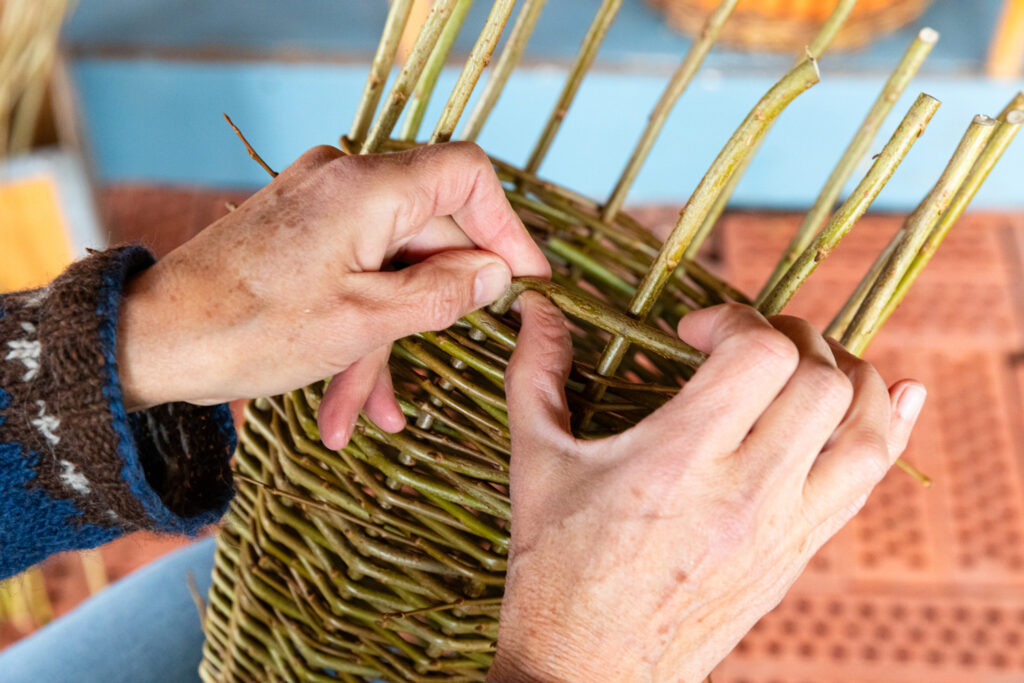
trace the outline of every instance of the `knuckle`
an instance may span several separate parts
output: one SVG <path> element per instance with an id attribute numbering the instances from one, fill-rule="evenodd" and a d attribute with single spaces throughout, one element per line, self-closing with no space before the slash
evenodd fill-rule
<path id="1" fill-rule="evenodd" d="M 481 147 L 475 143 L 470 141 L 457 141 L 444 144 L 450 153 L 469 164 L 490 166 L 490 161 L 487 155 Z"/>
<path id="2" fill-rule="evenodd" d="M 424 303 L 426 307 L 427 319 L 432 326 L 431 330 L 438 331 L 451 326 L 458 320 L 462 313 L 464 297 L 461 285 L 453 278 L 438 278 Z"/>
<path id="3" fill-rule="evenodd" d="M 344 157 L 344 154 L 336 148 L 329 145 L 318 145 L 311 148 L 301 155 L 297 161 L 297 163 L 307 168 L 318 168 L 327 164 L 336 159 Z"/>
<path id="4" fill-rule="evenodd" d="M 862 476 L 863 480 L 872 486 L 883 478 L 891 466 L 886 438 L 875 429 L 862 428 L 849 435 L 844 446 L 857 472 Z"/>
<path id="5" fill-rule="evenodd" d="M 854 389 L 850 378 L 836 367 L 823 361 L 808 361 L 805 368 L 801 373 L 814 392 L 824 401 L 831 405 L 848 406 L 853 397 Z"/>
<path id="6" fill-rule="evenodd" d="M 763 327 L 758 327 L 743 332 L 739 335 L 744 346 L 755 352 L 759 352 L 795 369 L 799 361 L 799 352 L 796 346 L 788 337 L 774 329 Z"/>

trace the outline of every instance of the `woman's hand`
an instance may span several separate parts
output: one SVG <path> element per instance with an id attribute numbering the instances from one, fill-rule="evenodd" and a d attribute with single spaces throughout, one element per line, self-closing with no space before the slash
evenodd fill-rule
<path id="1" fill-rule="evenodd" d="M 628 432 L 598 441 L 580 441 L 571 436 L 564 387 L 571 361 L 570 339 L 561 314 L 541 296 L 527 292 L 521 300 L 523 327 L 506 377 L 512 435 L 511 488 L 513 528 L 509 568 L 492 680 L 644 680 L 701 681 L 755 623 L 779 601 L 819 547 L 858 511 L 905 446 L 926 394 L 921 384 L 903 380 L 888 390 L 874 368 L 827 341 L 804 321 L 786 316 L 768 321 L 751 308 L 730 304 L 689 314 L 679 325 L 680 337 L 711 355 L 676 397 Z"/>
<path id="2" fill-rule="evenodd" d="M 548 276 L 549 265 L 508 203 L 485 153 L 470 143 L 450 143 L 390 155 L 346 156 L 333 147 L 314 147 L 243 204 L 133 280 L 121 311 L 118 359 L 126 403 L 130 410 L 175 400 L 209 404 L 237 398 L 277 394 L 334 375 L 319 412 L 322 441 L 331 448 L 345 445 L 361 408 L 382 428 L 396 432 L 406 423 L 393 396 L 386 364 L 391 342 L 408 334 L 445 328 L 470 311 L 492 302 L 505 290 L 512 275 Z M 409 265 L 403 269 L 377 272 L 390 263 Z"/>

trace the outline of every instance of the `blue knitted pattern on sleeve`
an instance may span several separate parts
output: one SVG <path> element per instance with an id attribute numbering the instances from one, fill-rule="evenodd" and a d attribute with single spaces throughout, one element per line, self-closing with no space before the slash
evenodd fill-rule
<path id="1" fill-rule="evenodd" d="M 40 457 L 34 453 L 24 453 L 23 445 L 16 442 L 0 443 L 0 505 L 0 579 L 4 579 L 43 559 L 53 552 L 54 547 L 92 547 L 112 540 L 121 533 L 120 529 L 78 523 L 75 518 L 82 514 L 71 501 L 54 499 L 42 490 L 27 486 L 35 476 L 35 467 Z M 6 419 L 2 412 L 10 405 L 10 395 L 0 387 L 0 427 Z M 32 527 L 37 533 L 26 535 L 17 531 Z"/>

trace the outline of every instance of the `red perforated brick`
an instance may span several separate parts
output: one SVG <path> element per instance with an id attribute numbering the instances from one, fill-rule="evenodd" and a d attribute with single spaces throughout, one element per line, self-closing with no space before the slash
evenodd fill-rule
<path id="1" fill-rule="evenodd" d="M 1024 379 L 1024 217 L 983 214 L 962 219 L 867 354 L 887 380 L 916 376 L 929 387 L 930 397 L 905 458 L 935 478 L 934 486 L 926 490 L 895 469 L 880 485 L 858 517 L 823 549 L 823 560 L 811 566 L 777 610 L 767 616 L 715 672 L 714 681 L 855 683 L 861 681 L 962 683 L 966 681 L 1021 682 L 1024 678 L 1024 453 L 1022 447 Z M 824 325 L 899 223 L 899 218 L 882 216 L 865 219 L 813 276 L 786 310 Z M 787 215 L 766 221 L 749 214 L 735 214 L 724 221 L 723 268 L 731 280 L 755 292 L 800 219 Z"/>

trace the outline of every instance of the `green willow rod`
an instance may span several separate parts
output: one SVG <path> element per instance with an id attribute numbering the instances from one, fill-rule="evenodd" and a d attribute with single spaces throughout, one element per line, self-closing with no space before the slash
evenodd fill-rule
<path id="1" fill-rule="evenodd" d="M 797 290 L 816 268 L 820 262 L 826 258 L 869 207 L 924 130 L 939 107 L 941 102 L 923 92 L 913 104 L 865 176 L 841 207 L 834 213 L 830 221 L 804 251 L 758 308 L 764 315 L 775 315 L 779 313 Z"/>
<path id="2" fill-rule="evenodd" d="M 484 26 L 468 58 L 436 125 L 429 143 L 433 144 L 450 140 L 469 99 L 494 51 L 515 4 L 515 0 L 495 0 Z"/>
<path id="3" fill-rule="evenodd" d="M 644 276 L 628 308 L 628 315 L 639 320 L 644 319 L 653 306 L 684 255 L 686 249 L 722 186 L 734 171 L 748 148 L 764 135 L 770 124 L 794 98 L 818 82 L 819 76 L 816 62 L 808 58 L 793 69 L 770 89 L 754 107 L 727 142 L 698 185 L 680 215 L 680 219 L 658 253 L 651 267 Z M 597 367 L 599 373 L 606 376 L 614 374 L 630 344 L 623 336 L 615 335 L 605 348 Z M 601 392 L 600 385 L 592 385 L 590 399 L 596 400 Z"/>
<path id="4" fill-rule="evenodd" d="M 913 259 L 889 300 L 876 326 L 876 330 L 882 326 L 901 302 L 920 273 L 932 258 L 951 228 L 967 208 L 980 187 L 1024 123 L 1024 111 L 1014 110 L 1009 112 L 992 135 L 985 149 L 976 162 L 970 174 L 961 186 L 949 207 L 935 226 L 929 233 L 925 242 Z"/>
<path id="5" fill-rule="evenodd" d="M 622 0 L 604 0 L 585 36 L 562 92 L 524 168 L 527 173 L 534 174 L 539 168 L 573 101 L 585 75 L 591 66 L 601 45 L 621 5 Z"/>
<path id="6" fill-rule="evenodd" d="M 597 299 L 579 292 L 575 292 L 548 281 L 536 278 L 515 278 L 507 291 L 490 308 L 497 315 L 503 315 L 523 291 L 530 290 L 540 293 L 566 313 L 630 341 L 640 347 L 662 356 L 696 368 L 706 358 L 704 354 L 675 337 L 621 313 Z"/>
<path id="7" fill-rule="evenodd" d="M 910 45 L 887 81 L 812 205 L 758 297 L 758 302 L 769 292 L 811 241 L 827 220 L 844 186 L 868 151 L 869 147 L 891 110 L 921 66 L 939 38 L 939 33 L 930 28 L 923 28 Z"/>
<path id="8" fill-rule="evenodd" d="M 520 61 L 546 0 L 525 0 L 511 31 L 507 42 L 474 108 L 468 118 L 461 134 L 462 139 L 472 141 L 476 139 L 490 114 L 501 95 L 509 77 Z"/>
<path id="9" fill-rule="evenodd" d="M 378 152 L 387 141 L 425 67 L 430 55 L 455 7 L 457 0 L 437 0 L 434 4 L 383 106 L 360 149 L 362 154 Z"/>
<path id="10" fill-rule="evenodd" d="M 659 100 L 650 114 L 648 123 L 635 147 L 629 160 L 601 212 L 602 221 L 611 222 L 620 210 L 630 189 L 652 149 L 675 104 L 687 88 L 702 64 L 739 0 L 723 0 L 708 17 L 700 32 L 671 78 Z"/>
<path id="11" fill-rule="evenodd" d="M 872 286 L 841 339 L 841 343 L 856 355 L 861 355 L 878 328 L 884 311 L 904 275 L 933 228 L 947 208 L 996 129 L 996 120 L 980 115 L 974 118 L 936 184 L 917 208 L 907 218 L 892 254 Z"/>
<path id="12" fill-rule="evenodd" d="M 401 37 L 407 23 L 414 0 L 393 0 L 391 4 L 378 48 L 372 61 L 370 70 L 350 131 L 349 137 L 356 147 L 362 143 L 368 131 L 388 77 L 394 64 Z"/>
<path id="13" fill-rule="evenodd" d="M 871 287 L 877 279 L 894 251 L 902 233 L 902 226 L 877 257 L 842 307 L 825 329 L 824 336 L 839 341 L 852 320 Z"/>
<path id="14" fill-rule="evenodd" d="M 746 156 L 720 192 L 686 253 L 687 258 L 695 259 L 703 243 L 711 233 L 732 197 L 735 190 L 760 147 L 759 143 L 749 149 Z M 818 61 L 822 57 L 854 7 L 856 0 L 840 0 L 810 45 L 805 48 L 805 55 Z M 800 55 L 798 62 L 803 60 L 806 56 Z"/>
<path id="15" fill-rule="evenodd" d="M 445 64 L 453 44 L 463 25 L 474 0 L 458 0 L 455 8 L 431 53 L 429 59 L 410 100 L 399 138 L 404 140 L 415 141 L 440 74 Z"/>

